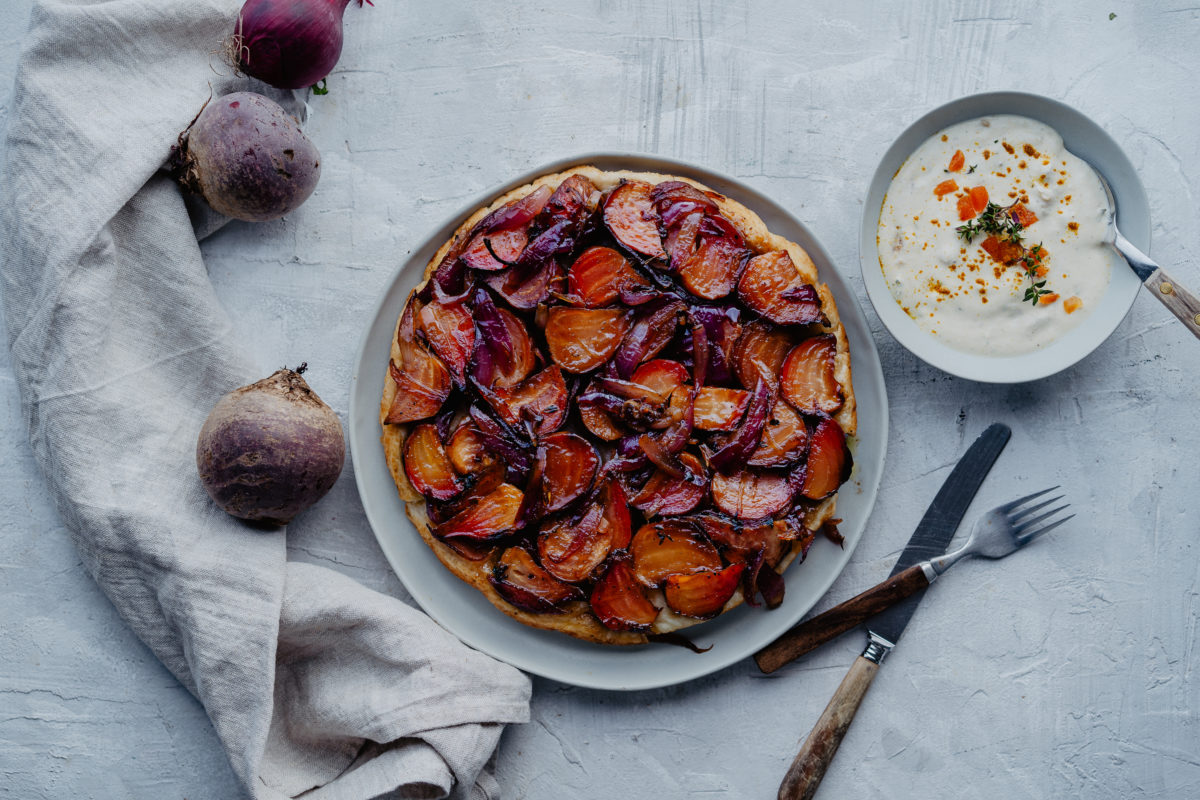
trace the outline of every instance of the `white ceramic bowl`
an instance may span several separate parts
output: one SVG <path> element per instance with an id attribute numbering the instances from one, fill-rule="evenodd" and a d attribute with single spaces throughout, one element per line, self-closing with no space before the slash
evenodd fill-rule
<path id="1" fill-rule="evenodd" d="M 884 199 L 892 179 L 908 157 L 929 137 L 950 125 L 984 116 L 1008 114 L 1024 116 L 1048 124 L 1062 136 L 1067 149 L 1096 167 L 1107 179 L 1117 200 L 1119 226 L 1126 237 L 1141 249 L 1149 253 L 1151 224 L 1146 193 L 1131 163 L 1114 140 L 1101 127 L 1080 112 L 1056 100 L 1027 93 L 997 92 L 963 97 L 932 110 L 911 124 L 884 154 L 869 187 L 861 219 L 859 250 L 862 274 L 872 305 L 891 334 L 905 347 L 927 363 L 956 376 L 987 383 L 1017 383 L 1044 378 L 1073 365 L 1097 348 L 1121 323 L 1136 298 L 1142 282 L 1114 251 L 1111 282 L 1098 307 L 1078 326 L 1043 349 L 1019 356 L 993 357 L 968 353 L 951 347 L 919 328 L 892 297 L 883 275 L 877 253 L 877 228 Z"/>
<path id="2" fill-rule="evenodd" d="M 349 433 L 355 476 L 365 512 L 386 558 L 411 595 L 432 618 L 469 645 L 524 670 L 562 682 L 599 689 L 630 690 L 667 686 L 700 677 L 739 661 L 769 643 L 801 619 L 834 582 L 861 537 L 880 482 L 887 443 L 888 411 L 881 365 L 868 326 L 853 291 L 808 229 L 774 201 L 733 179 L 679 161 L 635 155 L 592 154 L 544 165 L 474 200 L 417 246 L 386 286 L 362 342 L 352 378 Z M 408 520 L 390 475 L 380 443 L 379 407 L 393 328 L 407 298 L 434 252 L 475 208 L 539 176 L 582 163 L 600 168 L 661 172 L 694 178 L 757 211 L 770 230 L 797 242 L 807 250 L 834 295 L 851 347 L 858 415 L 854 473 L 839 492 L 838 509 L 845 545 L 842 549 L 820 536 L 803 562 L 787 570 L 784 604 L 771 611 L 743 606 L 685 632 L 696 644 L 713 648 L 702 654 L 663 644 L 622 647 L 598 645 L 522 625 L 492 606 L 484 596 L 445 569 Z"/>

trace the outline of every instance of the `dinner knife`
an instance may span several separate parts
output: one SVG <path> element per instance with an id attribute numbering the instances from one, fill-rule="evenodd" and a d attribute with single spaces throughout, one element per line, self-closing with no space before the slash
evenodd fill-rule
<path id="1" fill-rule="evenodd" d="M 854 663 L 815 725 L 785 776 L 778 794 L 779 800 L 809 800 L 817 789 L 880 665 L 895 645 L 923 596 L 922 589 L 872 618 L 868 631 L 868 646 Z M 1003 423 L 994 423 L 979 436 L 948 477 L 925 514 L 894 567 L 892 576 L 945 550 L 981 484 L 1011 436 L 1011 430 Z M 762 659 L 769 656 L 768 648 L 756 655 L 760 669 L 769 672 Z"/>

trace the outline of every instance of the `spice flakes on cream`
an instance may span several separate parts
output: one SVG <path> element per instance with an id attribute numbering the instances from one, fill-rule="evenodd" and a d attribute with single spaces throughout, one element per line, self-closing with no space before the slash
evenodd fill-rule
<path id="1" fill-rule="evenodd" d="M 921 328 L 955 349 L 982 355 L 1015 356 L 1043 348 L 1079 324 L 1097 306 L 1109 283 L 1114 256 L 1106 241 L 1107 197 L 1092 167 L 1068 152 L 1056 130 L 1035 120 L 1011 115 L 997 115 L 955 124 L 930 138 L 910 156 L 894 177 L 882 205 L 877 234 L 880 265 L 894 299 Z"/>

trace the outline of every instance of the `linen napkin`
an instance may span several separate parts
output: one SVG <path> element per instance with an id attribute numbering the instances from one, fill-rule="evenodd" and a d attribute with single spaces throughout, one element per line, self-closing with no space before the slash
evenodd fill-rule
<path id="1" fill-rule="evenodd" d="M 210 50 L 231 27 L 241 0 L 45 0 L 37 4 L 17 76 L 0 197 L 0 273 L 12 358 L 33 449 L 86 567 L 136 633 L 203 704 L 248 794 L 262 800 L 304 795 L 315 798 L 423 797 L 490 798 L 498 793 L 487 767 L 504 724 L 528 719 L 529 680 L 519 672 L 465 647 L 420 612 L 327 569 L 286 561 L 285 533 L 251 530 L 216 509 L 199 483 L 194 464 L 195 437 L 219 395 L 264 376 L 240 351 L 209 281 L 183 196 L 161 169 L 171 146 L 209 95 L 236 87 L 212 71 Z"/>

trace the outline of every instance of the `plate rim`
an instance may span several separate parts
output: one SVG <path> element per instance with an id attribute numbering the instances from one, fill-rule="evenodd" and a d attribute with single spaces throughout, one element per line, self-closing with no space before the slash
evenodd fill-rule
<path id="1" fill-rule="evenodd" d="M 349 440 L 356 485 L 368 522 L 391 569 L 424 613 L 467 645 L 532 674 L 584 688 L 614 691 L 636 691 L 676 685 L 719 671 L 745 658 L 794 625 L 825 595 L 847 565 L 874 510 L 885 462 L 889 423 L 887 393 L 878 350 L 853 287 L 808 227 L 774 200 L 750 186 L 724 174 L 677 159 L 630 152 L 591 152 L 555 160 L 527 171 L 465 204 L 411 250 L 386 280 L 362 336 L 350 379 Z M 812 580 L 811 601 L 787 603 L 798 594 L 794 589 L 766 622 L 753 625 L 771 635 L 750 636 L 748 625 L 730 634 L 752 642 L 697 656 L 680 648 L 659 648 L 655 653 L 678 651 L 683 670 L 636 676 L 580 667 L 573 669 L 549 668 L 522 653 L 497 652 L 494 642 L 447 616 L 444 608 L 424 597 L 395 543 L 385 533 L 396 513 L 422 550 L 436 562 L 436 557 L 416 532 L 396 492 L 379 441 L 378 409 L 384 374 L 371 350 L 378 348 L 379 325 L 386 325 L 385 342 L 412 287 L 398 288 L 405 273 L 415 268 L 422 275 L 430 256 L 468 216 L 497 197 L 540 176 L 587 164 L 608 170 L 623 169 L 674 174 L 695 179 L 737 200 L 764 217 L 764 210 L 796 230 L 783 233 L 772 223 L 767 229 L 800 242 L 821 267 L 822 278 L 834 294 L 852 348 L 856 395 L 860 409 L 855 474 L 843 487 L 838 512 L 850 504 L 861 518 L 845 531 L 845 547 L 834 553 L 832 544 L 820 539 L 814 545 L 823 560 L 833 558 L 837 566 Z M 518 626 L 517 634 L 545 641 L 552 650 L 592 652 L 598 665 L 608 667 L 615 659 L 627 664 L 656 645 L 621 647 L 584 642 L 559 632 L 544 631 L 523 625 L 492 606 L 483 595 L 437 563 L 441 581 L 448 577 L 466 597 L 480 600 L 497 616 L 497 627 Z M 701 642 L 707 634 L 718 636 L 735 619 L 749 611 L 764 615 L 764 610 L 742 607 L 688 631 L 688 637 Z M 863 421 L 875 427 L 871 458 L 859 457 L 865 438 Z M 386 499 L 375 495 L 383 490 L 366 484 L 378 480 L 380 467 L 389 487 Z M 808 560 L 789 569 L 789 577 L 798 574 L 814 555 L 811 549 Z M 865 421 L 864 409 L 872 411 L 872 418 Z M 391 515 L 381 505 L 393 506 Z"/>
<path id="2" fill-rule="evenodd" d="M 1006 114 L 1025 116 L 1052 126 L 1063 139 L 1068 150 L 1103 171 L 1117 199 L 1123 233 L 1148 254 L 1152 227 L 1148 198 L 1136 169 L 1116 140 L 1104 128 L 1081 111 L 1057 99 L 1022 91 L 998 90 L 957 97 L 926 112 L 905 127 L 884 152 L 872 176 L 865 195 L 859 226 L 859 266 L 871 305 L 889 333 L 910 352 L 929 365 L 952 375 L 986 384 L 1014 384 L 1040 380 L 1072 367 L 1100 347 L 1128 316 L 1143 284 L 1114 252 L 1110 285 L 1101 302 L 1106 306 L 1104 316 L 1093 313 L 1083 323 L 1046 348 L 1032 353 L 1006 357 L 982 356 L 955 349 L 922 330 L 899 308 L 879 270 L 876 235 L 880 208 L 892 179 L 904 162 L 925 139 L 950 125 L 983 116 Z M 1104 158 L 1097 158 L 1096 151 L 1104 151 Z"/>

